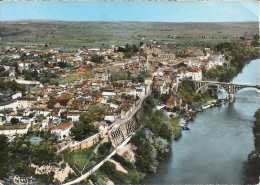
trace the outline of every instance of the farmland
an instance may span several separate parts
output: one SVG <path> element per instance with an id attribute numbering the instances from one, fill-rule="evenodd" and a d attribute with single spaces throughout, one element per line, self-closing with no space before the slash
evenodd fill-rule
<path id="1" fill-rule="evenodd" d="M 29 45 L 40 46 L 47 44 L 54 47 L 75 48 L 84 47 L 88 48 L 93 47 L 100 47 L 107 48 L 112 44 L 119 45 L 123 45 L 127 43 L 131 44 L 143 42 L 147 42 L 152 40 L 161 41 L 166 41 L 172 44 L 176 47 L 187 46 L 191 46 L 189 47 L 205 44 L 219 43 L 236 40 L 240 37 L 250 37 L 253 35 L 258 34 L 259 26 L 257 22 L 207 23 L 181 23 L 133 22 L 76 22 L 54 21 L 46 21 L 35 20 L 31 21 L 15 21 L 1 22 L 0 33 L 2 45 L 23 46 Z"/>

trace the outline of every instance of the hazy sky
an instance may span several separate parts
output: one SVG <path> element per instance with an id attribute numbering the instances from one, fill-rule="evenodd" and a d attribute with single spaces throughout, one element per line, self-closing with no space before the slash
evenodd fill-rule
<path id="1" fill-rule="evenodd" d="M 196 2 L 158 2 L 152 1 L 148 2 L 128 1 L 102 1 L 104 2 L 96 1 L 67 2 L 69 1 L 62 2 L 38 1 L 2 1 L 0 4 L 0 20 L 42 19 L 77 21 L 133 21 L 156 22 L 216 22 L 249 21 L 259 21 L 259 6 L 258 2 L 248 1 L 227 1 L 225 2 L 221 1 L 215 2 L 210 1 Z"/>

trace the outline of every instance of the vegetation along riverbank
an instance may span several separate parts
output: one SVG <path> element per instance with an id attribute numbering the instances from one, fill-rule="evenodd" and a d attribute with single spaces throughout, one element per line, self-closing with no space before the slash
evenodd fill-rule
<path id="1" fill-rule="evenodd" d="M 218 44 L 214 47 L 214 51 L 215 50 L 222 53 L 223 54 L 227 57 L 231 57 L 230 65 L 228 66 L 229 65 L 218 66 L 217 68 L 213 68 L 209 70 L 205 73 L 205 78 L 211 80 L 215 80 L 227 82 L 232 80 L 243 68 L 252 58 L 259 58 L 259 48 L 255 47 L 247 47 L 241 42 L 233 42 L 229 43 L 222 43 Z M 259 40 L 259 36 L 255 35 L 253 42 L 257 39 Z"/>
<path id="2" fill-rule="evenodd" d="M 255 117 L 256 119 L 254 123 L 253 129 L 254 139 L 254 143 L 255 149 L 248 155 L 248 159 L 246 163 L 245 174 L 245 184 L 256 184 L 260 182 L 260 109 L 257 109 L 259 110 L 255 113 Z"/>

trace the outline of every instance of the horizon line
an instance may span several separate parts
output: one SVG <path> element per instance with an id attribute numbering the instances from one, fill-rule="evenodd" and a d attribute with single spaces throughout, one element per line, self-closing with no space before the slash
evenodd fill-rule
<path id="1" fill-rule="evenodd" d="M 251 22 L 255 22 L 259 23 L 259 21 L 250 20 L 232 21 L 178 21 L 174 22 L 162 21 L 127 21 L 119 20 L 121 21 L 109 20 L 97 20 L 93 21 L 89 20 L 83 21 L 85 20 L 71 20 L 53 19 L 15 19 L 11 20 L 0 20 L 0 22 L 18 22 L 29 21 L 33 21 L 38 22 L 36 21 L 47 22 L 82 22 L 117 22 L 128 22 L 145 23 L 236 23 Z"/>

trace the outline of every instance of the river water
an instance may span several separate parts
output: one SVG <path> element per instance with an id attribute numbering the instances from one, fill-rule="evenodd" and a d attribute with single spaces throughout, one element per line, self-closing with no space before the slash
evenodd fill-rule
<path id="1" fill-rule="evenodd" d="M 244 182 L 243 175 L 243 165 L 246 160 L 248 155 L 254 148 L 252 128 L 254 121 L 254 114 L 259 107 L 259 92 L 254 89 L 246 88 L 239 91 L 235 96 L 235 102 L 216 107 L 210 108 L 196 114 L 193 121 L 189 122 L 190 131 L 183 131 L 182 137 L 179 140 L 172 143 L 172 150 L 170 155 L 159 168 L 157 173 L 147 178 L 146 183 L 157 184 L 230 184 L 241 184 Z M 246 83 L 259 84 L 259 66 L 260 59 L 252 61 L 244 67 L 243 71 L 234 78 L 232 82 L 237 83 Z M 224 92 L 222 96 L 226 94 Z"/>

